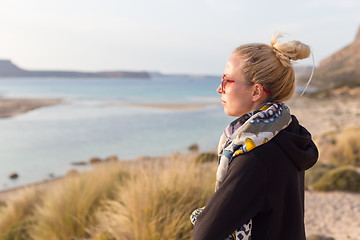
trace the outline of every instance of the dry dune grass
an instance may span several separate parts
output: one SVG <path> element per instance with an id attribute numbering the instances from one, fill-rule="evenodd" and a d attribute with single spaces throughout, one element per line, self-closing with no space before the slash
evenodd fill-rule
<path id="1" fill-rule="evenodd" d="M 163 161 L 155 160 L 147 161 L 131 169 L 129 178 L 124 185 L 120 185 L 116 199 L 105 202 L 105 207 L 98 214 L 99 223 L 94 230 L 96 236 L 108 237 L 103 239 L 190 239 L 192 226 L 189 221 L 189 217 L 193 209 L 203 206 L 213 191 L 214 163 L 199 165 L 195 164 L 193 160 L 180 157 L 174 157 L 171 159 Z"/>
<path id="2" fill-rule="evenodd" d="M 32 239 L 36 240 L 69 239 L 162 239 L 190 239 L 192 226 L 188 219 L 193 209 L 204 205 L 213 192 L 214 175 L 216 163 L 195 164 L 194 155 L 174 155 L 168 158 L 144 160 L 125 163 L 103 164 L 97 167 L 88 173 L 64 179 L 64 181 L 53 188 L 39 193 L 35 191 L 29 192 L 20 199 L 11 201 L 0 208 L 1 213 L 0 222 L 0 239 Z"/>
<path id="3" fill-rule="evenodd" d="M 349 127 L 336 136 L 334 145 L 331 151 L 331 157 L 333 161 L 338 164 L 348 164 L 356 166 L 360 166 L 360 127 Z"/>
<path id="4" fill-rule="evenodd" d="M 0 208 L 0 239 L 27 239 L 28 235 L 27 230 L 32 221 L 32 216 L 34 212 L 34 207 L 41 201 L 41 197 L 35 189 L 29 188 L 21 192 L 16 198 L 16 199 L 6 204 Z"/>
<path id="5" fill-rule="evenodd" d="M 31 229 L 30 234 L 32 239 L 70 239 L 70 237 L 78 237 L 82 238 L 88 235 L 86 228 L 96 223 L 94 215 L 95 211 L 100 205 L 102 200 L 109 198 L 113 195 L 114 187 L 118 182 L 119 176 L 121 173 L 121 166 L 110 165 L 106 167 L 102 166 L 91 172 L 81 175 L 65 179 L 64 183 L 55 189 L 51 189 L 45 194 L 43 203 L 38 205 L 35 210 L 34 218 L 36 219 L 35 223 Z"/>

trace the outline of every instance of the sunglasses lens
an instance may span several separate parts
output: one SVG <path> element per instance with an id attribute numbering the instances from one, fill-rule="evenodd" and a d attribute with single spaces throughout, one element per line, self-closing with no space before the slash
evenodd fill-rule
<path id="1" fill-rule="evenodd" d="M 225 76 L 222 77 L 221 86 L 221 92 L 224 92 L 226 82 L 225 81 Z"/>

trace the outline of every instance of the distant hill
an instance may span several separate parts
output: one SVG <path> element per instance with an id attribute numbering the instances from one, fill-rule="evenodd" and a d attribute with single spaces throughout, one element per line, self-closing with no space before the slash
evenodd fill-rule
<path id="1" fill-rule="evenodd" d="M 319 67 L 315 73 L 313 78 L 312 84 L 316 85 L 320 88 L 337 88 L 345 86 L 352 87 L 356 86 L 360 86 L 360 26 L 353 42 L 320 62 Z"/>
<path id="2" fill-rule="evenodd" d="M 9 60 L 0 60 L 0 77 L 95 77 L 118 78 L 150 78 L 150 74 L 147 72 L 142 72 L 120 71 L 114 71 L 92 72 L 68 71 L 33 71 L 25 70 L 20 68 L 14 64 Z"/>

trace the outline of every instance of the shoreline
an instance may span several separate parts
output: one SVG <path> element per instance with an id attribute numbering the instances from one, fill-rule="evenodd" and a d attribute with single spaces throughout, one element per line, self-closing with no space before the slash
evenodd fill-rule
<path id="1" fill-rule="evenodd" d="M 0 96 L 0 119 L 5 118 L 10 118 L 22 114 L 44 107 L 58 105 L 63 103 L 65 101 L 63 99 L 51 98 L 9 98 Z M 209 107 L 219 106 L 219 104 L 213 103 L 127 103 L 123 102 L 112 101 L 105 104 L 111 106 L 141 107 L 146 108 L 154 109 L 173 110 L 181 111 L 186 110 L 197 110 Z"/>
<path id="2" fill-rule="evenodd" d="M 54 186 L 54 184 L 59 184 L 67 177 L 65 176 L 60 176 L 52 179 L 44 180 L 38 182 L 30 183 L 12 188 L 0 191 L 0 202 L 3 202 L 10 201 L 18 196 L 19 194 L 27 189 L 35 188 L 35 189 L 40 191 L 42 190 L 46 190 L 49 186 Z"/>
<path id="3" fill-rule="evenodd" d="M 0 118 L 8 118 L 12 117 L 43 107 L 51 106 L 60 104 L 64 101 L 61 99 L 56 99 L 46 98 L 42 99 L 38 98 L 5 98 L 0 96 Z"/>

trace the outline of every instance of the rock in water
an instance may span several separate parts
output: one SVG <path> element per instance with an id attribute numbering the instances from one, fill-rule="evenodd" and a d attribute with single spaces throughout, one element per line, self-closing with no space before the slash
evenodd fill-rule
<path id="1" fill-rule="evenodd" d="M 11 174 L 10 174 L 9 178 L 14 180 L 18 178 L 19 176 L 19 174 L 15 172 Z"/>
<path id="2" fill-rule="evenodd" d="M 102 162 L 102 160 L 98 157 L 93 157 L 89 160 L 90 164 L 96 164 Z"/>

